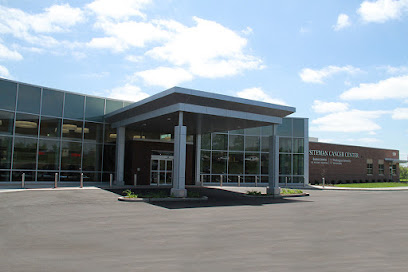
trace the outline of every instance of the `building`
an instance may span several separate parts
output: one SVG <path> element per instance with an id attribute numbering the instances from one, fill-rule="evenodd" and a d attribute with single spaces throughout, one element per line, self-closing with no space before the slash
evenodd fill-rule
<path id="1" fill-rule="evenodd" d="M 399 150 L 382 149 L 366 147 L 323 143 L 315 141 L 309 141 L 309 169 L 310 173 L 309 178 L 311 184 L 322 183 L 322 178 L 325 178 L 325 182 L 333 184 L 346 183 L 379 182 L 399 181 L 399 169 L 398 164 L 407 162 L 403 160 L 399 160 Z"/>

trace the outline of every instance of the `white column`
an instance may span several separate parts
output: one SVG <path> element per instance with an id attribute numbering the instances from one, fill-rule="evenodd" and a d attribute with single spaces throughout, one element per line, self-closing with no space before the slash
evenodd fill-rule
<path id="1" fill-rule="evenodd" d="M 195 142 L 196 146 L 196 156 L 195 175 L 195 184 L 199 186 L 201 185 L 201 177 L 200 173 L 201 161 L 201 134 L 198 134 L 195 136 L 196 138 Z"/>
<path id="2" fill-rule="evenodd" d="M 268 178 L 269 183 L 268 192 L 269 193 L 275 196 L 280 196 L 279 179 L 279 140 L 278 135 L 273 135 L 269 137 L 269 153 Z M 274 134 L 275 134 L 276 129 L 274 129 Z"/>
<path id="3" fill-rule="evenodd" d="M 119 127 L 117 128 L 116 149 L 116 165 L 115 169 L 116 171 L 115 178 L 115 182 L 114 180 L 115 185 L 124 185 L 124 167 L 125 147 L 125 127 Z"/>
<path id="4" fill-rule="evenodd" d="M 186 126 L 183 126 L 183 112 L 179 112 L 179 122 L 178 126 L 175 126 L 174 133 L 174 148 L 173 179 L 173 187 L 171 190 L 171 194 L 176 197 L 187 197 L 187 191 L 185 188 L 185 182 L 186 174 L 185 176 L 186 150 L 186 138 L 187 130 Z"/>

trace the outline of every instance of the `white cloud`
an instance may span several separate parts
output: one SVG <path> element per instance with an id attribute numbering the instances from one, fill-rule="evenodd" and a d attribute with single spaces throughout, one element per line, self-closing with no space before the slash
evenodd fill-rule
<path id="1" fill-rule="evenodd" d="M 171 39 L 163 45 L 153 48 L 145 54 L 159 60 L 166 61 L 177 66 L 184 66 L 193 74 L 202 77 L 211 78 L 215 78 L 235 75 L 244 70 L 259 69 L 263 68 L 262 63 L 260 59 L 250 55 L 246 55 L 243 51 L 247 44 L 247 40 L 243 38 L 233 31 L 215 22 L 193 17 L 197 26 L 189 27 L 180 27 Z"/>
<path id="2" fill-rule="evenodd" d="M 378 0 L 373 2 L 369 1 L 365 1 L 361 3 L 360 7 L 357 11 L 361 18 L 364 22 L 371 22 L 382 23 L 394 19 L 399 19 L 402 15 L 404 13 L 408 11 L 408 0 L 398 0 L 400 1 L 392 0 Z"/>
<path id="3" fill-rule="evenodd" d="M 111 98 L 136 102 L 146 98 L 150 96 L 146 93 L 141 91 L 141 89 L 137 86 L 132 85 L 130 84 L 126 84 L 126 85 L 118 87 L 115 88 L 109 91 L 107 96 Z"/>
<path id="4" fill-rule="evenodd" d="M 408 74 L 408 67 L 406 66 L 401 66 L 397 67 L 389 66 L 390 65 L 381 67 L 378 68 L 385 69 L 388 74 L 396 75 L 397 74 Z"/>
<path id="5" fill-rule="evenodd" d="M 354 74 L 355 74 L 362 71 L 361 70 L 350 65 L 346 65 L 348 66 L 341 66 L 343 67 L 335 66 L 328 66 L 323 68 L 319 70 L 315 70 L 308 68 L 304 68 L 299 74 L 302 80 L 302 81 L 310 83 L 320 83 L 320 84 L 324 83 L 324 79 L 325 79 L 335 74 L 341 73 Z"/>
<path id="6" fill-rule="evenodd" d="M 129 55 L 125 57 L 126 60 L 132 62 L 136 62 L 134 63 L 141 62 L 143 60 L 143 56 L 131 55 Z"/>
<path id="7" fill-rule="evenodd" d="M 100 38 L 93 38 L 90 42 L 86 43 L 87 46 L 92 48 L 103 49 L 111 49 L 115 52 L 119 52 L 123 51 L 126 47 L 126 45 L 115 37 L 104 37 Z"/>
<path id="8" fill-rule="evenodd" d="M 344 139 L 344 141 L 349 142 L 350 142 L 354 145 L 365 145 L 363 146 L 369 145 L 375 143 L 382 142 L 379 139 L 370 137 L 365 137 L 361 138 L 352 138 Z"/>
<path id="9" fill-rule="evenodd" d="M 350 106 L 346 103 L 338 102 L 326 102 L 318 100 L 316 100 L 313 102 L 312 109 L 317 113 L 324 113 L 337 112 L 346 111 L 349 107 Z"/>
<path id="10" fill-rule="evenodd" d="M 336 30 L 337 31 L 347 27 L 351 26 L 351 23 L 348 15 L 344 14 L 339 14 L 336 25 L 333 26 L 334 30 Z"/>
<path id="11" fill-rule="evenodd" d="M 346 100 L 360 100 L 369 99 L 373 100 L 392 99 L 404 99 L 408 98 L 408 75 L 404 76 L 398 77 L 393 77 L 383 80 L 382 80 L 377 83 L 363 83 L 356 87 L 350 89 L 344 92 L 340 96 L 340 98 Z"/>
<path id="12" fill-rule="evenodd" d="M 379 130 L 381 127 L 374 121 L 384 114 L 389 113 L 386 111 L 370 111 L 352 110 L 348 110 L 350 111 L 338 112 L 329 114 L 323 117 L 317 118 L 310 123 L 312 124 L 311 129 L 313 131 L 319 131 L 342 132 L 367 132 Z"/>
<path id="13" fill-rule="evenodd" d="M 267 94 L 259 87 L 255 87 L 251 88 L 248 88 L 236 93 L 238 97 L 252 100 L 256 100 L 260 101 L 274 104 L 287 105 L 283 100 L 279 99 L 273 98 Z"/>
<path id="14" fill-rule="evenodd" d="M 135 16 L 145 18 L 145 14 L 141 10 L 151 3 L 151 0 L 114 0 L 116 1 L 108 0 L 96 0 L 86 6 L 90 10 L 98 16 L 103 18 L 118 19 L 127 19 L 130 17 Z"/>
<path id="15" fill-rule="evenodd" d="M 392 119 L 401 120 L 408 120 L 408 108 L 396 108 L 395 110 L 394 108 L 392 115 Z"/>
<path id="16" fill-rule="evenodd" d="M 147 85 L 159 86 L 167 88 L 175 86 L 183 82 L 190 81 L 194 78 L 189 72 L 184 69 L 177 67 L 172 68 L 168 67 L 159 67 L 154 69 L 138 72 L 134 74 L 137 77 L 141 77 Z"/>
<path id="17" fill-rule="evenodd" d="M 18 52 L 14 50 L 11 50 L 4 45 L 0 43 L 0 59 L 5 60 L 22 60 L 23 58 L 23 56 Z"/>
<path id="18" fill-rule="evenodd" d="M 7 68 L 1 65 L 0 66 L 0 77 L 7 78 L 11 78 L 11 76 Z"/>
<path id="19" fill-rule="evenodd" d="M 245 29 L 241 31 L 244 35 L 249 35 L 253 33 L 253 29 L 250 27 L 246 27 Z"/>

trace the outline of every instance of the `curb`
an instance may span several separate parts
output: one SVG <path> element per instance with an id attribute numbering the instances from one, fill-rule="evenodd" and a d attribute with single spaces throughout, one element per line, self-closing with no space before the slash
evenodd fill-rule
<path id="1" fill-rule="evenodd" d="M 119 201 L 132 202 L 145 202 L 149 203 L 156 202 L 184 202 L 203 201 L 207 201 L 208 199 L 207 195 L 200 198 L 176 198 L 172 197 L 164 198 L 129 198 L 121 196 L 117 198 Z"/>

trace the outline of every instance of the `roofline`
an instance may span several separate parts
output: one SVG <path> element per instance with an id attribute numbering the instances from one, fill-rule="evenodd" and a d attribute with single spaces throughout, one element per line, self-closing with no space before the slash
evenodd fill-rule
<path id="1" fill-rule="evenodd" d="M 318 141 L 318 142 L 309 141 L 309 145 L 311 143 L 315 144 L 313 143 L 317 143 L 320 144 L 318 143 L 333 145 L 338 145 L 354 147 L 358 147 L 374 149 L 383 150 L 393 151 L 397 151 L 399 154 L 399 150 L 395 149 L 389 149 L 373 147 L 370 147 L 358 145 L 350 145 L 338 143 L 332 143 L 322 142 Z M 312 138 L 316 138 L 318 137 L 313 137 L 312 135 Z"/>

